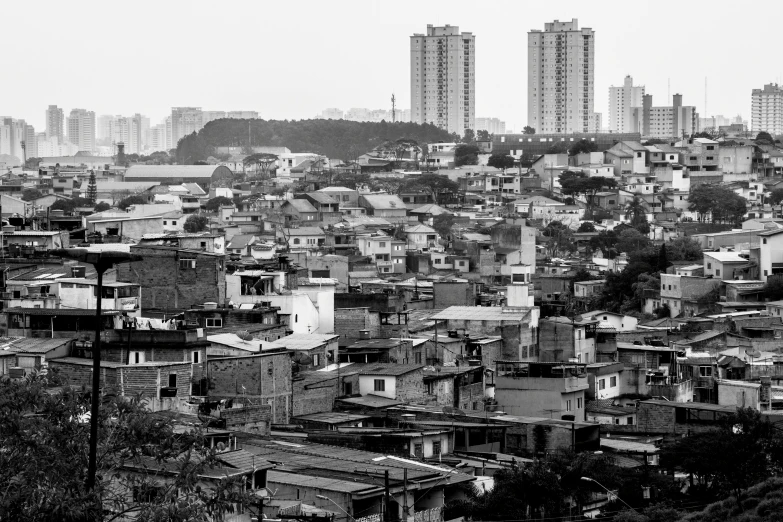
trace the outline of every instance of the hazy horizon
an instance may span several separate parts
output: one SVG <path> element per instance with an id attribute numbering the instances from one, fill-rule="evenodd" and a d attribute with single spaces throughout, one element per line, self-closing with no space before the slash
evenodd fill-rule
<path id="1" fill-rule="evenodd" d="M 145 114 L 154 126 L 169 114 L 172 106 L 197 106 L 207 110 L 254 110 L 264 119 L 300 119 L 314 117 L 327 107 L 389 109 L 392 92 L 396 95 L 398 108 L 409 108 L 409 35 L 425 32 L 427 24 L 454 25 L 476 36 L 476 117 L 498 117 L 516 131 L 527 123 L 527 32 L 552 21 L 578 18 L 580 26 L 596 30 L 595 107 L 607 125 L 608 86 L 621 84 L 628 73 L 653 96 L 654 105 L 667 105 L 667 81 L 671 81 L 671 94 L 682 93 L 685 105 L 695 105 L 701 117 L 714 115 L 750 117 L 751 89 L 779 81 L 782 75 L 763 58 L 763 49 L 774 50 L 777 16 L 783 9 L 776 1 L 753 2 L 753 9 L 735 2 L 605 2 L 589 4 L 567 0 L 554 5 L 502 1 L 479 4 L 462 1 L 411 2 L 343 1 L 330 3 L 307 1 L 273 4 L 254 2 L 152 2 L 143 0 L 123 11 L 102 2 L 21 2 L 4 5 L 4 32 L 11 51 L 4 61 L 4 80 L 0 85 L 0 115 L 26 120 L 43 132 L 46 106 L 56 104 L 66 112 L 79 107 L 101 114 Z M 708 77 L 707 110 L 703 108 Z"/>

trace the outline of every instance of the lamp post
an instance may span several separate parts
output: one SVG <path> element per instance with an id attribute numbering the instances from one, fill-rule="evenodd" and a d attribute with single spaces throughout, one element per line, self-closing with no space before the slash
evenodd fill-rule
<path id="1" fill-rule="evenodd" d="M 594 483 L 598 485 L 609 493 L 609 495 L 614 495 L 621 502 L 630 509 L 636 513 L 640 513 L 636 509 L 631 506 L 617 495 L 612 492 L 607 488 L 594 479 L 592 478 L 583 476 L 580 480 Z"/>
<path id="2" fill-rule="evenodd" d="M 330 498 L 326 496 L 322 495 L 316 495 L 316 498 L 323 500 L 326 500 L 330 502 L 336 506 L 341 511 L 346 514 L 346 515 L 350 520 L 355 521 L 354 517 L 351 515 L 346 511 L 338 504 Z"/>
<path id="3" fill-rule="evenodd" d="M 106 270 L 118 264 L 141 260 L 142 256 L 121 252 L 92 252 L 84 248 L 71 248 L 67 249 L 57 249 L 50 251 L 50 255 L 66 258 L 93 265 L 97 272 L 97 290 L 96 311 L 95 338 L 92 352 L 93 358 L 90 421 L 89 460 L 86 486 L 89 491 L 94 487 L 97 470 L 97 446 L 98 430 L 100 374 L 100 350 L 102 326 L 102 302 L 103 276 Z"/>

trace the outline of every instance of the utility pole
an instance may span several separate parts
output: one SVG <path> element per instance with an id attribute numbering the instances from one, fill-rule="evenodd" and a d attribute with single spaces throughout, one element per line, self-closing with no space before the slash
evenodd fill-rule
<path id="1" fill-rule="evenodd" d="M 393 123 L 396 123 L 396 99 L 394 94 L 393 92 L 391 99 L 392 105 L 392 109 Z"/>
<path id="2" fill-rule="evenodd" d="M 384 475 L 384 522 L 391 522 L 392 520 L 390 510 L 390 492 L 389 471 L 390 470 L 386 469 Z"/>

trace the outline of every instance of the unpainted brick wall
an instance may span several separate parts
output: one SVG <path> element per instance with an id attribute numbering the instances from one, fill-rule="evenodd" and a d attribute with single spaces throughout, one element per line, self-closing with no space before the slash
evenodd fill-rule
<path id="1" fill-rule="evenodd" d="M 89 388 L 92 386 L 92 369 L 91 365 L 79 365 L 60 362 L 54 359 L 47 362 L 50 369 L 56 371 L 58 375 L 64 379 L 66 383 L 70 385 L 85 386 Z M 110 387 L 116 386 L 118 382 L 118 377 L 117 370 L 113 368 L 102 368 L 100 379 L 101 386 L 106 385 Z"/>

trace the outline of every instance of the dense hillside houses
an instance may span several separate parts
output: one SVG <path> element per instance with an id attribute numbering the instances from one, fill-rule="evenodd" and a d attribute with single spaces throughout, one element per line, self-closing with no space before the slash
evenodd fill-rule
<path id="1" fill-rule="evenodd" d="M 694 434 L 743 406 L 777 420 L 783 381 L 783 253 L 783 193 L 773 167 L 776 145 L 701 136 L 651 141 L 637 135 L 569 137 L 504 135 L 483 143 L 472 164 L 454 165 L 467 143 L 431 143 L 441 161 L 423 161 L 410 146 L 376 145 L 359 162 L 262 147 L 251 156 L 202 165 L 71 166 L 68 170 L 13 171 L 3 175 L 3 271 L 0 316 L 0 378 L 18 383 L 46 374 L 71 387 L 91 388 L 96 341 L 100 341 L 99 387 L 114 397 L 140 397 L 140 406 L 185 423 L 204 425 L 220 440 L 220 473 L 245 477 L 251 490 L 278 491 L 263 508 L 271 516 L 305 509 L 375 522 L 390 508 L 418 521 L 444 519 L 464 498 L 464 483 L 486 484 L 494 474 L 566 454 L 575 460 L 602 450 L 615 465 L 659 467 L 660 441 L 672 434 Z M 140 476 L 152 469 L 174 475 L 152 460 L 123 465 L 121 476 Z M 201 476 L 205 486 L 214 487 L 215 473 Z M 365 168 L 371 161 L 385 161 L 383 170 Z"/>

